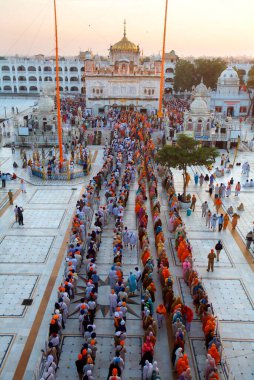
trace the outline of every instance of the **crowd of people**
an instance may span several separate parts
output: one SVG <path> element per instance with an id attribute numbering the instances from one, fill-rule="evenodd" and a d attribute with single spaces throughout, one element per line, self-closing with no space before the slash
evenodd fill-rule
<path id="1" fill-rule="evenodd" d="M 204 333 L 207 352 L 207 359 L 205 367 L 205 379 L 219 379 L 217 366 L 220 362 L 221 355 L 220 352 L 221 345 L 220 340 L 217 335 L 217 321 L 209 302 L 207 294 L 197 272 L 193 267 L 192 248 L 187 236 L 186 230 L 179 213 L 179 206 L 177 197 L 175 193 L 173 177 L 170 171 L 164 181 L 164 185 L 166 188 L 169 198 L 170 218 L 174 212 L 177 223 L 172 224 L 171 232 L 175 234 L 175 248 L 178 258 L 181 263 L 184 282 L 189 286 L 196 314 L 201 319 Z M 190 330 L 190 324 L 193 318 L 193 312 L 190 307 L 182 306 L 180 298 L 175 302 L 181 304 L 174 311 L 173 321 L 179 326 L 183 335 Z M 220 252 L 223 247 L 219 240 L 215 247 L 216 255 L 213 248 L 208 256 L 208 271 L 213 269 L 214 258 L 219 259 Z M 174 354 L 176 358 L 183 357 L 183 348 L 180 343 Z M 205 209 L 201 211 L 205 214 Z M 185 314 L 181 311 L 185 310 Z"/>

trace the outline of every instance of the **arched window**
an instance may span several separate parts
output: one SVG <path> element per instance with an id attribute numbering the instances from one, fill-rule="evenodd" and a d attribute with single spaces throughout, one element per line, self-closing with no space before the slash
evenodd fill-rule
<path id="1" fill-rule="evenodd" d="M 65 79 L 66 83 L 68 81 L 68 77 L 66 75 Z"/>
<path id="2" fill-rule="evenodd" d="M 27 87 L 25 86 L 20 86 L 19 89 L 20 92 L 27 92 Z"/>
<path id="3" fill-rule="evenodd" d="M 81 67 L 81 72 L 84 72 L 85 71 L 84 67 Z"/>
<path id="4" fill-rule="evenodd" d="M 99 89 L 96 89 L 96 94 L 99 94 Z"/>
<path id="5" fill-rule="evenodd" d="M 196 130 L 197 132 L 201 132 L 202 130 L 202 119 L 198 119 L 197 127 Z"/>
<path id="6" fill-rule="evenodd" d="M 70 72 L 78 72 L 78 68 L 73 66 L 71 67 L 70 68 Z"/>
<path id="7" fill-rule="evenodd" d="M 5 72 L 9 72 L 10 70 L 11 69 L 7 66 L 2 66 L 2 71 Z"/>
<path id="8" fill-rule="evenodd" d="M 51 72 L 52 70 L 50 66 L 45 66 L 44 68 L 44 72 Z"/>
<path id="9" fill-rule="evenodd" d="M 7 92 L 11 92 L 12 90 L 11 86 L 5 86 L 4 85 L 3 90 Z"/>
<path id="10" fill-rule="evenodd" d="M 36 67 L 32 66 L 29 66 L 28 69 L 29 72 L 35 72 L 36 71 Z"/>
<path id="11" fill-rule="evenodd" d="M 59 67 L 59 72 L 63 71 L 62 70 L 62 67 Z M 56 71 L 56 67 L 54 67 L 54 71 Z"/>
<path id="12" fill-rule="evenodd" d="M 174 73 L 174 69 L 172 68 L 167 68 L 166 71 L 166 73 Z"/>
<path id="13" fill-rule="evenodd" d="M 192 131 L 193 129 L 193 125 L 191 117 L 190 119 L 189 117 L 187 125 L 187 129 L 188 131 Z"/>
<path id="14" fill-rule="evenodd" d="M 154 89 L 152 89 L 152 96 L 154 93 Z"/>
<path id="15" fill-rule="evenodd" d="M 174 79 L 173 81 L 173 78 L 167 78 L 166 77 L 165 82 L 169 83 L 173 83 Z"/>
<path id="16" fill-rule="evenodd" d="M 148 95 L 151 95 L 151 90 L 149 88 L 148 93 Z"/>
<path id="17" fill-rule="evenodd" d="M 71 87 L 70 91 L 73 92 L 78 92 L 78 87 L 74 86 L 72 87 Z"/>
<path id="18" fill-rule="evenodd" d="M 63 91 L 63 87 L 61 86 L 59 86 L 59 90 L 62 91 Z"/>
<path id="19" fill-rule="evenodd" d="M 95 89 L 93 88 L 92 92 L 93 90 L 93 93 L 95 93 Z"/>
<path id="20" fill-rule="evenodd" d="M 47 77 L 44 78 L 44 82 L 46 82 L 50 81 L 51 82 L 52 81 L 52 77 L 47 76 Z"/>
<path id="21" fill-rule="evenodd" d="M 35 86 L 30 86 L 29 91 L 34 92 L 38 92 L 38 88 Z"/>
<path id="22" fill-rule="evenodd" d="M 24 81 L 22 82 L 26 81 L 26 77 L 24 76 L 19 76 L 18 79 L 18 81 Z"/>
<path id="23" fill-rule="evenodd" d="M 17 71 L 21 72 L 22 71 L 26 71 L 24 66 L 22 64 L 20 67 L 19 65 Z"/>
<path id="24" fill-rule="evenodd" d="M 59 75 L 59 81 L 63 81 L 63 77 L 60 77 Z"/>
<path id="25" fill-rule="evenodd" d="M 28 80 L 31 81 L 37 81 L 37 78 L 34 76 L 30 76 Z"/>
<path id="26" fill-rule="evenodd" d="M 103 89 L 100 89 L 100 93 L 102 94 L 103 93 Z"/>
<path id="27" fill-rule="evenodd" d="M 147 92 L 147 89 L 144 89 L 144 93 L 146 96 Z"/>
<path id="28" fill-rule="evenodd" d="M 10 81 L 11 79 L 11 77 L 9 76 L 3 76 L 3 81 Z"/>
<path id="29" fill-rule="evenodd" d="M 72 82 L 78 82 L 78 77 L 71 77 L 70 80 Z"/>

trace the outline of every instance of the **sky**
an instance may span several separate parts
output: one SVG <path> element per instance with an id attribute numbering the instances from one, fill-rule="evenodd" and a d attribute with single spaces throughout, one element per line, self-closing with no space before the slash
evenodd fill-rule
<path id="1" fill-rule="evenodd" d="M 120 40 L 123 34 L 123 23 L 126 18 L 128 40 L 140 45 L 144 55 L 159 54 L 162 48 L 162 40 L 165 5 L 165 0 L 56 0 L 58 13 L 59 54 L 69 56 L 78 55 L 79 51 L 90 49 L 95 53 L 107 55 L 110 45 Z M 253 40 L 254 30 L 253 16 L 254 12 L 254 0 L 168 0 L 169 5 L 167 22 L 166 51 L 175 50 L 179 56 L 244 56 L 254 56 L 254 44 Z M 19 54 L 24 55 L 42 54 L 49 55 L 54 55 L 54 27 L 53 0 L 0 0 L 0 56 Z"/>

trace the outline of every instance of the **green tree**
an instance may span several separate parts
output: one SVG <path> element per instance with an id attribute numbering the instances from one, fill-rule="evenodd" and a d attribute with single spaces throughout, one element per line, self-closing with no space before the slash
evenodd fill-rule
<path id="1" fill-rule="evenodd" d="M 192 89 L 193 84 L 196 84 L 195 77 L 196 74 L 194 65 L 190 62 L 186 60 L 182 59 L 179 59 L 176 64 L 175 70 L 174 85 L 174 90 L 176 91 L 180 91 L 180 90 L 184 91 L 185 89 L 190 90 Z"/>
<path id="2" fill-rule="evenodd" d="M 194 64 L 195 64 L 196 77 L 198 81 L 199 84 L 202 78 L 206 86 L 211 88 L 213 89 L 216 87 L 218 78 L 223 70 L 225 70 L 227 66 L 225 61 L 223 59 L 219 58 L 209 59 L 204 58 L 200 58 L 195 60 Z"/>
<path id="3" fill-rule="evenodd" d="M 233 68 L 237 73 L 240 81 L 240 85 L 244 85 L 245 84 L 244 79 L 245 78 L 243 78 L 245 74 L 245 70 L 241 69 L 238 69 L 238 68 L 234 66 Z"/>
<path id="4" fill-rule="evenodd" d="M 203 165 L 207 166 L 214 163 L 215 159 L 219 154 L 215 148 L 209 148 L 200 146 L 200 142 L 196 141 L 195 139 L 184 134 L 179 134 L 177 137 L 177 141 L 176 146 L 166 145 L 156 154 L 155 158 L 156 162 L 160 163 L 170 168 L 175 168 L 183 171 L 183 192 L 186 196 L 186 189 L 187 167 L 191 165 Z"/>
<path id="5" fill-rule="evenodd" d="M 247 114 L 247 116 L 250 116 L 250 113 L 251 115 L 254 104 L 254 95 L 253 90 L 254 92 L 254 64 L 249 71 L 248 73 L 247 86 L 247 91 L 249 96 L 250 102 L 249 108 Z"/>

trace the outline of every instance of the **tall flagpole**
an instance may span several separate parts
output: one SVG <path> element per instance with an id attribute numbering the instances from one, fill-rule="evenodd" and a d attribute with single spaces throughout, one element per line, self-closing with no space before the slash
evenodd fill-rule
<path id="1" fill-rule="evenodd" d="M 56 4 L 56 0 L 54 0 L 54 7 L 55 27 L 55 38 L 56 58 L 56 93 L 57 109 L 58 129 L 58 135 L 59 153 L 59 157 L 60 163 L 61 165 L 63 161 L 63 157 L 62 136 L 62 130 L 61 109 L 60 97 L 59 80 L 59 67 L 58 46 L 58 38 L 57 21 Z"/>
<path id="2" fill-rule="evenodd" d="M 168 4 L 168 0 L 166 0 L 165 11 L 164 25 L 163 42 L 162 56 L 161 69 L 160 88 L 159 106 L 158 111 L 158 116 L 161 117 L 163 116 L 162 108 L 164 89 L 164 77 L 165 55 L 165 50 L 166 32 L 167 16 Z"/>

